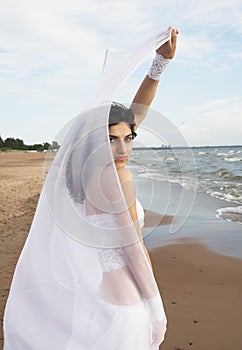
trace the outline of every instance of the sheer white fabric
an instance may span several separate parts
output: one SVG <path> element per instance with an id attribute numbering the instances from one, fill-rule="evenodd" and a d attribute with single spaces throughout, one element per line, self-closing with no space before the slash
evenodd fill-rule
<path id="1" fill-rule="evenodd" d="M 69 126 L 51 165 L 41 193 L 32 226 L 16 268 L 4 315 L 4 350 L 119 350 L 139 350 L 158 349 L 158 345 L 152 346 L 152 317 L 143 299 L 159 295 L 158 288 L 128 210 L 124 199 L 114 163 L 108 136 L 108 119 L 110 103 L 121 84 L 146 57 L 170 37 L 170 30 L 154 33 L 142 43 L 138 41 L 116 53 L 107 51 L 102 80 L 93 104 L 84 110 Z M 99 253 L 101 249 L 111 249 L 122 254 L 119 261 L 119 268 L 104 271 L 107 266 Z M 160 297 L 162 330 L 164 336 L 166 328 L 166 318 Z"/>
<path id="2" fill-rule="evenodd" d="M 123 248 L 98 248 L 97 251 L 98 256 L 103 272 L 108 272 L 122 267 L 126 265 L 127 265 L 124 256 L 123 252 Z M 140 202 L 136 199 L 136 205 L 137 213 L 140 227 L 141 229 L 144 225 L 144 211 L 142 206 Z M 99 220 L 98 216 L 96 215 L 92 218 Z M 110 220 L 108 220 L 107 225 L 111 224 L 110 223 Z M 106 216 L 110 216 L 105 214 L 101 217 Z M 106 218 L 102 218 L 105 220 L 106 222 Z"/>

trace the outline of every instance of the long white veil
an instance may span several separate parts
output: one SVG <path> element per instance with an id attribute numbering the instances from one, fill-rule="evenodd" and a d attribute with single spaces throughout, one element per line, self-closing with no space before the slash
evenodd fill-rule
<path id="1" fill-rule="evenodd" d="M 13 279 L 4 317 L 4 350 L 63 350 L 100 349 L 92 344 L 95 333 L 100 341 L 104 335 L 106 339 L 106 349 L 115 349 L 115 338 L 121 336 L 114 332 L 102 334 L 102 322 L 111 317 L 104 304 L 97 304 L 101 309 L 99 322 L 94 325 L 91 321 L 99 296 L 99 288 L 102 278 L 102 271 L 98 251 L 105 249 L 122 248 L 128 255 L 130 247 L 138 246 L 143 257 L 142 267 L 144 279 L 140 280 L 136 268 L 129 267 L 130 279 L 137 285 L 142 299 L 144 290 L 153 290 L 155 295 L 158 289 L 125 202 L 113 160 L 108 134 L 108 119 L 111 102 L 124 80 L 158 47 L 170 38 L 170 29 L 163 31 L 155 31 L 141 42 L 137 41 L 118 51 L 107 51 L 100 87 L 89 106 L 66 127 L 57 153 L 49 153 L 48 157 L 53 158 L 41 193 L 31 229 L 18 262 Z M 108 294 L 112 295 L 113 285 L 108 285 Z M 124 288 L 120 279 L 120 288 Z M 129 289 L 124 292 L 129 296 Z M 126 349 L 131 350 L 127 345 Z"/>

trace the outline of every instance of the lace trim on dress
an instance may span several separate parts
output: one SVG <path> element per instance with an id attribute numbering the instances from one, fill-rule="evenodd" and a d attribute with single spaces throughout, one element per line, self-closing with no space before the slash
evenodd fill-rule
<path id="1" fill-rule="evenodd" d="M 126 263 L 123 254 L 123 248 L 98 248 L 97 251 L 98 256 L 103 272 L 106 272 L 120 268 L 126 265 Z M 137 213 L 141 229 L 144 225 L 144 212 L 143 208 L 141 204 L 137 199 L 136 202 Z"/>

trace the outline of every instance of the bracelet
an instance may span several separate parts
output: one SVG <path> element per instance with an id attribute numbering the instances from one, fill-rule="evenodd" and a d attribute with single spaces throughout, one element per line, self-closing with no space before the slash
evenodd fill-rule
<path id="1" fill-rule="evenodd" d="M 144 297 L 144 301 L 148 308 L 150 313 L 150 317 L 152 321 L 157 321 L 166 320 L 166 317 L 164 309 L 162 300 L 159 294 L 158 295 L 150 299 L 145 299 Z"/>
<path id="2" fill-rule="evenodd" d="M 148 77 L 154 80 L 160 80 L 160 77 L 163 72 L 168 64 L 171 60 L 172 59 L 167 59 L 162 56 L 161 54 L 157 53 L 156 54 L 155 58 L 154 58 L 150 69 L 147 75 L 148 75 Z"/>

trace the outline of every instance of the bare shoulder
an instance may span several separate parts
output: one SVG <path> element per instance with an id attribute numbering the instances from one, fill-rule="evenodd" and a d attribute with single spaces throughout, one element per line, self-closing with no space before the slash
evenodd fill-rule
<path id="1" fill-rule="evenodd" d="M 135 206 L 136 190 L 133 173 L 127 169 L 123 168 L 119 168 L 121 169 L 117 169 L 118 174 L 122 189 L 127 205 L 130 211 L 133 207 L 133 210 L 137 210 L 134 208 Z"/>
<path id="2" fill-rule="evenodd" d="M 125 168 L 119 168 L 121 169 L 117 169 L 117 171 L 119 178 L 120 182 L 126 181 L 130 181 L 134 182 L 134 177 L 131 171 Z"/>

